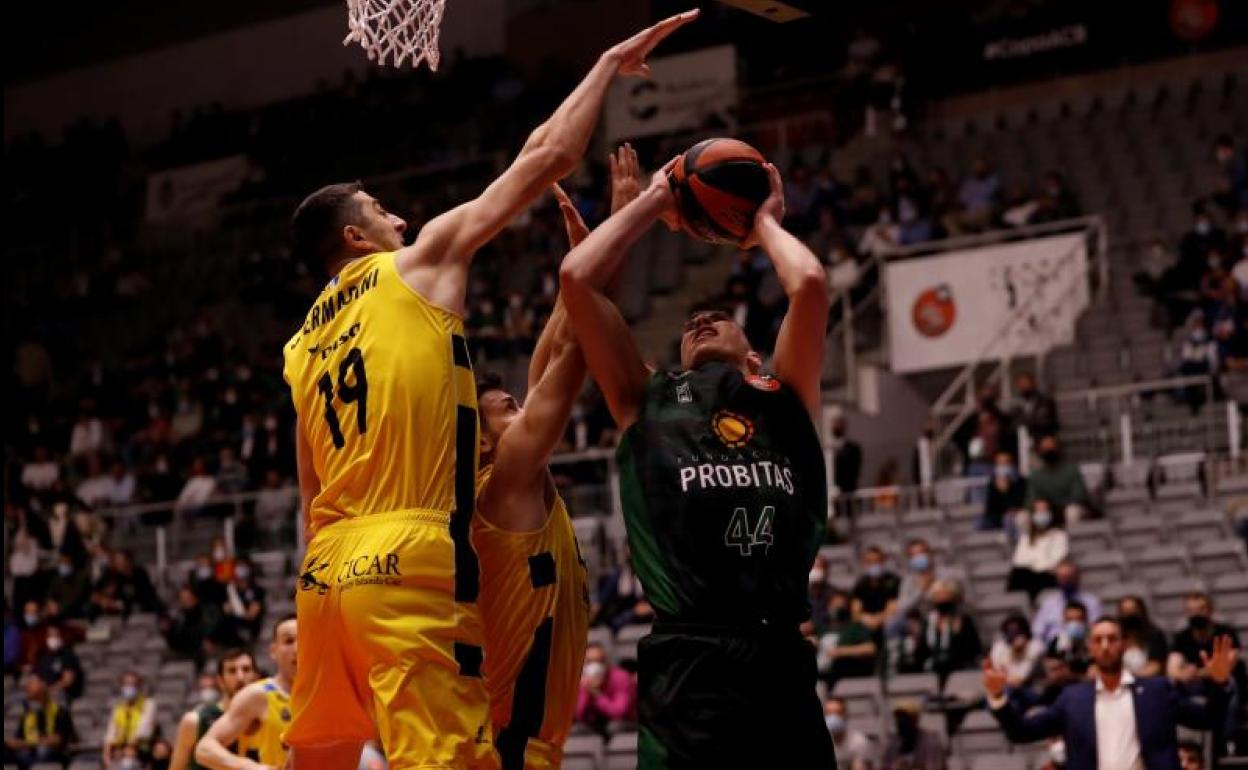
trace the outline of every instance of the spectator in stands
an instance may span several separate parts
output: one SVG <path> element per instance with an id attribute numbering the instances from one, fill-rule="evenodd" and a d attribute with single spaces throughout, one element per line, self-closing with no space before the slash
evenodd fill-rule
<path id="1" fill-rule="evenodd" d="M 827 604 L 832 588 L 828 580 L 828 574 L 829 560 L 825 554 L 817 553 L 808 576 L 808 594 L 812 610 L 811 621 L 816 634 L 822 634 L 828 625 L 829 619 Z"/>
<path id="2" fill-rule="evenodd" d="M 900 585 L 900 578 L 886 568 L 887 557 L 882 549 L 873 545 L 865 550 L 862 557 L 863 573 L 855 583 L 852 590 L 852 615 L 878 638 L 885 624 L 895 612 Z"/>
<path id="3" fill-rule="evenodd" d="M 236 494 L 246 490 L 248 483 L 248 470 L 246 465 L 239 460 L 233 447 L 227 446 L 221 448 L 219 452 L 219 461 L 216 477 L 215 490 L 223 494 Z"/>
<path id="4" fill-rule="evenodd" d="M 637 718 L 638 693 L 636 679 L 632 674 L 617 665 L 611 665 L 604 647 L 597 643 L 589 643 L 586 648 L 584 667 L 575 712 L 575 721 L 604 733 L 610 724 L 621 722 L 635 722 Z"/>
<path id="5" fill-rule="evenodd" d="M 1222 248 L 1226 241 L 1225 232 L 1215 224 L 1212 216 L 1202 201 L 1193 205 L 1194 225 L 1182 238 L 1179 245 L 1179 259 L 1174 269 L 1168 273 L 1166 280 L 1178 291 L 1193 291 L 1198 290 L 1201 278 L 1205 271 L 1209 252 L 1215 248 Z"/>
<path id="6" fill-rule="evenodd" d="M 71 431 L 69 447 L 69 456 L 73 458 L 99 452 L 104 449 L 107 442 L 107 437 L 104 425 L 96 414 L 96 405 L 92 399 L 86 398 L 81 401 L 79 415 Z"/>
<path id="7" fill-rule="evenodd" d="M 263 588 L 255 582 L 255 567 L 248 559 L 244 558 L 237 561 L 233 567 L 233 579 L 226 588 L 225 614 L 234 628 L 234 633 L 245 642 L 253 642 L 258 638 L 265 613 L 266 601 L 266 594 Z"/>
<path id="8" fill-rule="evenodd" d="M 1045 174 L 1037 200 L 1037 207 L 1030 217 L 1028 224 L 1041 224 L 1065 220 L 1079 216 L 1080 207 L 1074 195 L 1062 174 L 1057 171 L 1051 171 Z"/>
<path id="9" fill-rule="evenodd" d="M 930 669 L 943 677 L 950 672 L 976 667 L 984 651 L 980 637 L 973 618 L 964 610 L 961 584 L 955 580 L 943 579 L 935 582 L 929 592 L 929 597 L 932 608 L 926 619 L 925 638 L 930 654 Z"/>
<path id="10" fill-rule="evenodd" d="M 992 479 L 987 491 L 984 513 L 977 522 L 976 529 L 982 531 L 1005 530 L 1012 540 L 1017 530 L 1016 516 L 1023 509 L 1026 492 L 1026 481 L 1020 477 L 1012 453 L 1002 451 L 997 453 L 994 463 Z"/>
<path id="11" fill-rule="evenodd" d="M 851 611 L 851 600 L 848 593 L 840 589 L 832 589 L 827 603 L 828 615 L 827 625 L 820 637 L 817 650 L 817 667 L 823 679 L 833 685 L 841 679 L 870 676 L 874 674 L 879 647 L 874 640 L 870 629 L 854 618 Z"/>
<path id="12" fill-rule="evenodd" d="M 1080 573 L 1076 564 L 1068 558 L 1056 567 L 1055 572 L 1057 587 L 1040 595 L 1036 613 L 1032 621 L 1032 628 L 1037 638 L 1047 645 L 1063 631 L 1066 605 L 1070 602 L 1077 602 L 1084 606 L 1088 617 L 1101 617 L 1102 607 L 1100 600 L 1094 595 L 1080 589 Z"/>
<path id="13" fill-rule="evenodd" d="M 68 706 L 57 702 L 50 694 L 42 679 L 32 674 L 22 679 L 22 689 L 25 699 L 14 736 L 5 740 L 4 763 L 15 763 L 20 770 L 26 770 L 37 763 L 59 763 L 65 766 L 69 761 L 69 748 L 76 738 L 76 734 Z"/>
<path id="14" fill-rule="evenodd" d="M 1007 581 L 1006 591 L 1025 591 L 1033 602 L 1040 592 L 1056 585 L 1055 569 L 1069 555 L 1069 538 L 1064 529 L 1055 525 L 1055 517 L 1049 501 L 1039 497 L 1033 502 L 1032 507 L 1023 520 L 1022 530 L 1013 555 L 1012 568 Z"/>
<path id="15" fill-rule="evenodd" d="M 631 556 L 625 544 L 623 557 L 615 567 L 607 571 L 599 578 L 596 599 L 591 608 L 592 625 L 608 625 L 615 632 L 626 625 L 649 622 L 654 616 L 653 609 L 645 597 L 642 587 L 631 566 Z"/>
<path id="16" fill-rule="evenodd" d="M 47 514 L 48 539 L 44 547 L 60 555 L 68 556 L 73 565 L 85 564 L 87 558 L 87 554 L 83 531 L 79 528 L 89 522 L 93 525 L 99 518 L 87 512 L 80 512 L 75 516 L 69 501 L 62 499 L 54 502 Z"/>
<path id="17" fill-rule="evenodd" d="M 159 620 L 159 626 L 173 652 L 200 662 L 213 653 L 217 646 L 229 646 L 233 639 L 232 634 L 226 629 L 221 606 L 202 602 L 190 587 L 184 586 L 178 591 L 178 608 Z"/>
<path id="18" fill-rule="evenodd" d="M 895 627 L 900 628 L 899 635 L 889 639 L 890 661 L 898 674 L 913 674 L 926 672 L 931 658 L 931 652 L 927 644 L 925 618 L 918 610 L 912 610 L 903 617 Z"/>
<path id="19" fill-rule="evenodd" d="M 1204 750 L 1200 744 L 1194 741 L 1186 740 L 1188 741 L 1181 741 L 1178 746 L 1179 758 L 1179 766 L 1180 770 L 1205 770 L 1206 767 Z"/>
<path id="20" fill-rule="evenodd" d="M 22 486 L 30 492 L 42 492 L 52 488 L 60 478 L 60 465 L 51 457 L 47 446 L 43 444 L 36 444 L 33 450 L 33 458 L 23 466 L 21 477 Z"/>
<path id="21" fill-rule="evenodd" d="M 226 597 L 226 581 L 219 579 L 214 563 L 214 559 L 212 553 L 202 553 L 195 559 L 195 564 L 189 577 L 188 582 L 201 602 L 212 605 L 219 606 L 224 604 Z M 224 555 L 224 546 L 220 552 Z"/>
<path id="22" fill-rule="evenodd" d="M 895 730 L 886 743 L 881 760 L 881 770 L 946 770 L 945 750 L 938 734 L 920 727 L 921 704 L 913 700 L 903 700 L 895 703 L 893 707 Z"/>
<path id="23" fill-rule="evenodd" d="M 1013 411 L 1013 417 L 1015 424 L 1026 427 L 1034 442 L 1044 437 L 1056 434 L 1060 428 L 1056 403 L 1053 399 L 1038 390 L 1034 375 L 1026 372 L 1016 378 L 1015 385 L 1018 398 Z"/>
<path id="24" fill-rule="evenodd" d="M 233 579 L 233 575 L 236 559 L 227 546 L 223 537 L 218 536 L 213 538 L 210 549 L 210 554 L 214 577 L 223 584 Z"/>
<path id="25" fill-rule="evenodd" d="M 183 516 L 193 517 L 199 515 L 205 510 L 205 506 L 208 501 L 216 492 L 217 482 L 216 478 L 207 472 L 206 465 L 202 458 L 197 458 L 193 462 L 186 482 L 178 496 L 174 506 L 175 512 Z"/>
<path id="26" fill-rule="evenodd" d="M 928 599 L 928 594 L 932 586 L 938 578 L 949 578 L 953 577 L 947 570 L 937 567 L 935 556 L 926 540 L 919 538 L 910 541 L 906 546 L 907 572 L 903 577 L 899 588 L 896 613 L 887 627 L 890 635 L 899 636 L 904 629 L 906 616 L 914 610 L 923 618 L 931 608 Z"/>
<path id="27" fill-rule="evenodd" d="M 843 409 L 835 405 L 830 410 L 829 416 L 831 433 L 830 444 L 833 454 L 833 473 L 835 486 L 841 495 L 850 495 L 859 488 L 863 460 L 862 449 L 859 443 L 848 437 L 848 423 Z"/>
<path id="28" fill-rule="evenodd" d="M 1135 676 L 1158 676 L 1164 672 L 1169 650 L 1165 633 L 1151 622 L 1145 601 L 1137 596 L 1126 596 L 1119 600 L 1117 609 L 1122 628 L 1124 644 L 1124 666 Z"/>
<path id="29" fill-rule="evenodd" d="M 1094 770 L 1098 767 L 1145 768 L 1174 768 L 1178 759 L 1177 724 L 1194 729 L 1208 729 L 1221 723 L 1228 695 L 1228 682 L 1235 655 L 1227 640 L 1217 646 L 1212 656 L 1205 656 L 1209 698 L 1202 705 L 1177 690 L 1165 679 L 1158 677 L 1137 679 L 1123 668 L 1123 646 L 1120 626 L 1115 618 L 1102 618 L 1092 627 L 1091 644 L 1096 676 L 1066 688 L 1053 704 L 1024 715 L 1006 696 L 1006 675 L 985 663 L 983 681 L 990 710 L 1012 742 L 1030 742 L 1058 736 L 1064 738 L 1069 770 Z"/>
<path id="30" fill-rule="evenodd" d="M 980 157 L 974 161 L 971 173 L 963 182 L 959 189 L 957 203 L 959 207 L 944 218 L 945 230 L 952 236 L 981 231 L 990 225 L 996 212 L 1001 192 L 1001 181 L 986 158 Z"/>
<path id="31" fill-rule="evenodd" d="M 91 594 L 90 576 L 86 569 L 76 567 L 71 557 L 62 553 L 58 558 L 56 570 L 48 582 L 47 598 L 58 603 L 67 617 L 76 618 L 85 617 Z"/>
<path id="32" fill-rule="evenodd" d="M 159 612 L 164 608 L 146 569 L 134 563 L 133 554 L 127 550 L 118 550 L 111 554 L 109 568 L 96 586 L 92 602 L 101 611 L 106 613 L 128 615 L 134 611 Z"/>
<path id="33" fill-rule="evenodd" d="M 1040 668 L 1040 661 L 1045 652 L 1045 646 L 1032 635 L 1030 625 L 1023 615 L 1014 614 L 1005 618 L 1001 623 L 999 636 L 993 643 L 989 656 L 994 667 L 1005 673 L 1008 687 L 1015 689 L 1025 688 L 1030 685 Z"/>
<path id="34" fill-rule="evenodd" d="M 23 606 L 23 613 L 19 636 L 19 653 L 18 664 L 22 667 L 32 666 L 45 646 L 48 625 L 41 609 L 39 602 L 34 600 L 27 600 Z"/>
<path id="35" fill-rule="evenodd" d="M 1214 141 L 1214 158 L 1220 170 L 1220 178 L 1212 199 L 1226 211 L 1228 217 L 1234 215 L 1237 210 L 1248 206 L 1248 151 L 1236 152 L 1234 141 L 1230 134 L 1220 134 Z"/>
<path id="36" fill-rule="evenodd" d="M 34 665 L 34 672 L 45 684 L 54 697 L 65 703 L 81 697 L 85 684 L 81 662 L 65 639 L 62 629 L 57 626 L 48 626 L 44 647 Z"/>
<path id="37" fill-rule="evenodd" d="M 837 763 L 837 770 L 873 770 L 874 751 L 868 738 L 861 731 L 850 728 L 848 711 L 845 701 L 837 697 L 829 697 L 825 703 L 825 723 L 833 739 Z"/>
<path id="38" fill-rule="evenodd" d="M 887 203 L 878 205 L 875 219 L 864 229 L 857 245 L 858 252 L 865 257 L 880 257 L 888 254 L 896 250 L 900 243 L 900 229 L 895 220 L 891 207 Z"/>
<path id="39" fill-rule="evenodd" d="M 966 461 L 966 476 L 974 478 L 987 478 L 992 475 L 994 459 L 999 452 L 1007 452 L 1013 455 L 1017 450 L 1017 439 L 1011 419 L 998 407 L 996 388 L 986 387 L 980 392 L 978 407 L 959 428 L 955 437 L 964 454 Z M 972 501 L 984 502 L 987 494 L 976 489 Z"/>
<path id="40" fill-rule="evenodd" d="M 168 741 L 162 738 L 159 738 L 153 742 L 150 752 L 150 762 L 148 766 L 151 770 L 169 770 L 172 757 L 172 747 Z"/>
<path id="41" fill-rule="evenodd" d="M 136 671 L 126 671 L 120 678 L 119 698 L 114 704 L 104 737 L 102 753 L 105 768 L 122 756 L 123 749 L 134 748 L 141 754 L 149 749 L 157 728 L 157 701 L 143 692 L 143 678 Z"/>
<path id="42" fill-rule="evenodd" d="M 22 510 L 16 506 L 9 506 L 9 512 L 17 511 L 19 519 L 17 527 L 12 536 L 12 550 L 8 555 L 7 564 L 8 570 L 13 579 L 12 595 L 15 606 L 21 606 L 30 601 L 37 602 L 43 592 L 44 576 L 39 567 L 39 544 L 28 528 L 27 522 L 34 520 L 35 516 Z"/>
<path id="43" fill-rule="evenodd" d="M 1185 604 L 1187 623 L 1183 629 L 1176 633 L 1167 665 L 1167 674 L 1172 679 L 1187 684 L 1197 681 L 1200 675 L 1204 657 L 1214 650 L 1216 639 L 1229 638 L 1232 649 L 1242 650 L 1238 633 L 1231 626 L 1213 620 L 1214 605 L 1210 596 L 1203 592 L 1193 592 L 1186 597 Z M 1244 662 L 1240 660 L 1234 666 L 1234 677 L 1243 692 L 1248 685 L 1248 678 L 1245 678 Z"/>
<path id="44" fill-rule="evenodd" d="M 1190 312 L 1185 327 L 1178 332 L 1177 349 L 1177 366 L 1174 372 L 1175 376 L 1192 377 L 1203 377 L 1216 373 L 1218 365 L 1218 345 L 1210 336 L 1207 328 L 1205 312 L 1198 308 Z M 1189 406 L 1194 414 L 1202 407 L 1206 399 L 1206 386 L 1198 384 L 1182 387 L 1179 393 L 1180 399 Z"/>
<path id="45" fill-rule="evenodd" d="M 1024 503 L 1030 510 L 1037 499 L 1046 499 L 1050 503 L 1057 526 L 1066 526 L 1089 516 L 1092 509 L 1091 500 L 1078 466 L 1064 458 L 1059 440 L 1055 435 L 1049 435 L 1037 441 L 1037 452 L 1041 460 L 1040 467 L 1033 469 L 1028 479 L 1027 493 Z"/>
<path id="46" fill-rule="evenodd" d="M 1038 705 L 1049 705 L 1056 701 L 1066 687 L 1082 680 L 1083 676 L 1075 672 L 1065 658 L 1058 654 L 1051 654 L 1046 649 L 1041 658 L 1042 679 L 1032 688 L 1011 688 L 1008 692 L 1010 700 L 1021 713 L 1025 713 L 1031 708 Z"/>
<path id="47" fill-rule="evenodd" d="M 1049 643 L 1047 650 L 1049 654 L 1062 656 L 1075 672 L 1081 674 L 1086 671 L 1090 659 L 1087 641 L 1089 622 L 1089 614 L 1086 606 L 1075 599 L 1067 603 L 1063 613 L 1063 627 Z"/>

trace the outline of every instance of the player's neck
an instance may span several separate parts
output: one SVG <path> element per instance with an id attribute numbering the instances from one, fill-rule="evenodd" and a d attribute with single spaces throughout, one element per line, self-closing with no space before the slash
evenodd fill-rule
<path id="1" fill-rule="evenodd" d="M 293 685 L 293 676 L 289 676 L 281 672 L 280 672 L 273 677 L 273 681 L 279 686 L 284 693 L 288 694 L 291 692 Z"/>

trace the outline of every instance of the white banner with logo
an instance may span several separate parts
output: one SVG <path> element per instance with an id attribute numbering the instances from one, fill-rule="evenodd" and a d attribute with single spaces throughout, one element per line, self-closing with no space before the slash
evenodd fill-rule
<path id="1" fill-rule="evenodd" d="M 146 216 L 148 222 L 158 222 L 205 218 L 214 215 L 225 195 L 238 189 L 247 178 L 251 168 L 246 156 L 239 155 L 203 163 L 175 168 L 150 174 L 147 181 Z"/>
<path id="2" fill-rule="evenodd" d="M 693 52 L 648 60 L 653 75 L 649 79 L 617 78 L 608 93 L 605 120 L 609 142 L 678 131 L 721 127 L 729 134 L 735 126 L 735 110 L 738 102 L 735 46 L 725 45 Z"/>
<path id="3" fill-rule="evenodd" d="M 1054 346 L 1074 342 L 1075 322 L 1089 303 L 1086 235 L 1078 233 L 983 247 L 888 263 L 885 268 L 886 295 L 891 366 L 894 372 L 904 373 L 964 365 L 976 360 L 1040 354 Z"/>

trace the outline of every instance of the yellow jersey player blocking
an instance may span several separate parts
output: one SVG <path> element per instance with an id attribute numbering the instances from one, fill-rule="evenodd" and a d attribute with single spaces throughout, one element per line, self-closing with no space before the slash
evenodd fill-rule
<path id="1" fill-rule="evenodd" d="M 825 273 L 815 255 L 782 227 L 783 201 L 780 176 L 770 164 L 771 195 L 758 211 L 750 240 L 768 254 L 789 302 L 774 349 L 774 378 L 760 374 L 761 359 L 752 352 L 741 328 L 724 312 L 697 312 L 687 322 L 681 340 L 681 372 L 649 372 L 619 312 L 601 290 L 631 244 L 658 219 L 677 216 L 665 168 L 639 198 L 602 224 L 565 258 L 561 268 L 562 296 L 587 362 L 622 433 L 618 451 L 621 499 L 634 567 L 657 616 L 652 632 L 639 643 L 639 770 L 700 770 L 704 768 L 835 768 L 835 756 L 817 696 L 814 652 L 798 629 L 809 616 L 808 575 L 827 523 L 827 492 L 822 450 L 816 429 L 828 303 Z"/>
<path id="2" fill-rule="evenodd" d="M 481 561 L 481 608 L 485 632 L 485 672 L 497 749 L 503 770 L 558 770 L 574 714 L 589 619 L 585 569 L 569 516 L 548 469 L 548 459 L 566 430 L 570 414 L 586 377 L 585 363 L 558 300 L 531 358 L 527 395 L 523 409 L 498 378 L 486 375 L 476 382 L 482 429 L 477 517 L 473 520 L 472 539 Z M 611 157 L 612 211 L 617 210 L 640 193 L 640 177 L 636 155 L 628 145 Z M 568 197 L 555 187 L 573 247 L 589 233 Z"/>
<path id="3" fill-rule="evenodd" d="M 296 600 L 297 614 L 308 633 L 301 635 L 299 655 L 304 673 L 292 694 L 293 721 L 287 736 L 297 770 L 355 768 L 365 740 L 379 737 L 392 769 L 496 767 L 484 682 L 478 563 L 470 542 L 478 445 L 477 402 L 462 320 L 470 261 L 477 250 L 579 162 L 597 121 L 608 86 L 617 75 L 646 75 L 646 57 L 665 37 L 697 16 L 693 11 L 670 18 L 609 49 L 554 114 L 531 134 L 514 163 L 477 198 L 428 221 L 408 247 L 403 245 L 405 223 L 355 184 L 330 185 L 305 199 L 292 221 L 296 252 L 332 277 L 284 351 L 284 370 L 297 414 L 297 461 L 309 542 Z"/>
<path id="4" fill-rule="evenodd" d="M 226 711 L 207 731 L 195 748 L 194 757 L 198 764 L 212 770 L 280 770 L 286 764 L 288 748 L 282 739 L 291 722 L 290 693 L 296 677 L 297 643 L 297 622 L 293 616 L 278 621 L 275 625 L 269 653 L 277 669 L 276 675 L 249 684 L 235 695 Z M 237 744 L 237 755 L 226 747 Z"/>
<path id="5" fill-rule="evenodd" d="M 219 659 L 217 665 L 216 687 L 220 697 L 213 701 L 206 702 L 197 709 L 185 713 L 179 723 L 169 766 L 170 770 L 202 770 L 202 766 L 194 760 L 193 755 L 197 743 L 207 731 L 224 713 L 229 706 L 231 700 L 238 691 L 256 680 L 258 673 L 251 653 L 238 649 L 225 651 Z"/>

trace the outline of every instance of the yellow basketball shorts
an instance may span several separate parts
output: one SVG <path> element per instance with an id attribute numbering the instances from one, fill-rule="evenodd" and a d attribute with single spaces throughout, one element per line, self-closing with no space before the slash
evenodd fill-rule
<path id="1" fill-rule="evenodd" d="M 494 769 L 499 765 L 492 741 L 487 693 L 482 675 L 481 623 L 475 604 L 456 601 L 456 555 L 447 512 L 413 510 L 349 519 L 326 526 L 312 538 L 297 582 L 298 666 L 291 698 L 292 720 L 284 741 L 294 749 L 379 738 L 393 770 L 412 768 Z"/>

